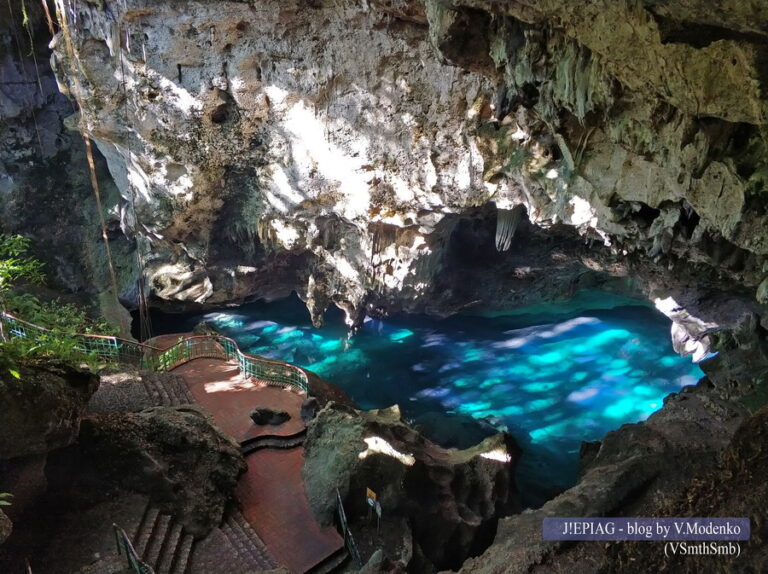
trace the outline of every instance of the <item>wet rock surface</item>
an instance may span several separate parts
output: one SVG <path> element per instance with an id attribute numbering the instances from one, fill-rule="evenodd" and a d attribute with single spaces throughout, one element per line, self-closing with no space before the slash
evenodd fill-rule
<path id="1" fill-rule="evenodd" d="M 397 408 L 364 412 L 329 404 L 308 426 L 303 474 L 310 503 L 317 516 L 326 523 L 332 521 L 336 506 L 336 488 L 341 494 L 352 529 L 364 540 L 377 535 L 368 516 L 370 510 L 366 502 L 366 488 L 373 489 L 382 508 L 381 535 L 385 554 L 394 561 L 425 569 L 457 568 L 465 556 L 480 552 L 493 535 L 498 517 L 518 509 L 516 488 L 512 477 L 519 450 L 509 435 L 499 433 L 466 450 L 444 449 L 426 439 L 402 422 Z"/>
<path id="2" fill-rule="evenodd" d="M 192 407 L 157 407 L 139 412 L 120 415 L 92 415 L 83 426 L 80 442 L 83 456 L 108 479 L 128 489 L 149 494 L 158 503 L 165 506 L 193 535 L 202 536 L 221 522 L 225 505 L 231 496 L 238 477 L 245 471 L 245 464 L 237 445 L 213 426 L 206 416 Z"/>

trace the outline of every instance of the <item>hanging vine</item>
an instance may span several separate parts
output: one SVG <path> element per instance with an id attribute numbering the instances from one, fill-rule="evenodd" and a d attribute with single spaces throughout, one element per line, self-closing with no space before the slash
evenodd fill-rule
<path id="1" fill-rule="evenodd" d="M 80 117 L 80 130 L 84 141 L 89 169 L 91 183 L 97 207 L 101 232 L 106 254 L 111 285 L 111 289 L 115 304 L 120 307 L 116 274 L 113 263 L 101 198 L 92 150 L 88 127 L 85 119 L 85 115 L 81 110 Z M 56 17 L 65 40 L 68 64 L 71 72 L 71 86 L 78 97 L 79 101 L 83 101 L 83 91 L 78 78 L 82 67 L 79 62 L 73 43 L 68 20 L 66 0 L 55 0 Z M 126 326 L 120 325 L 123 330 L 127 330 Z"/>

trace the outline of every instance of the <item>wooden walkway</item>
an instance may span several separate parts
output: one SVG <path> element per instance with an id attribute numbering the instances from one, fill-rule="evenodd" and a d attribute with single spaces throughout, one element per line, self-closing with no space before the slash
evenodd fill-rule
<path id="1" fill-rule="evenodd" d="M 333 526 L 322 527 L 316 521 L 308 502 L 301 473 L 304 457 L 303 445 L 284 450 L 264 448 L 247 455 L 248 472 L 241 477 L 236 489 L 236 497 L 242 508 L 242 513 L 275 558 L 293 573 L 304 573 L 339 552 L 344 547 L 344 541 Z M 183 378 L 197 402 L 209 412 L 221 429 L 241 443 L 262 435 L 290 436 L 305 430 L 300 415 L 300 408 L 305 396 L 295 391 L 244 380 L 236 365 L 221 360 L 201 358 L 192 360 L 172 370 Z M 284 410 L 292 416 L 290 420 L 278 426 L 252 424 L 248 414 L 257 406 Z M 169 346 L 179 340 L 179 334 L 153 342 L 159 346 Z"/>

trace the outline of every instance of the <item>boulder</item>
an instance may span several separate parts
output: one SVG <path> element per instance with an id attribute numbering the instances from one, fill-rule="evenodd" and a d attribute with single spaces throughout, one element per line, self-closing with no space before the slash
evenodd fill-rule
<path id="1" fill-rule="evenodd" d="M 499 517 L 518 509 L 513 473 L 519 450 L 510 435 L 499 433 L 466 450 L 445 449 L 428 440 L 402 421 L 398 407 L 365 412 L 329 403 L 308 426 L 303 473 L 310 505 L 321 522 L 331 524 L 336 508 L 336 488 L 340 492 L 353 531 L 367 531 L 370 511 L 366 498 L 367 488 L 374 492 L 382 510 L 381 538 L 385 554 L 391 557 L 402 550 L 403 529 L 412 529 L 413 557 L 422 556 L 429 568 L 457 568 L 466 556 L 478 553 L 491 541 Z"/>
<path id="2" fill-rule="evenodd" d="M 236 443 L 217 429 L 206 415 L 190 407 L 156 407 L 136 413 L 101 415 L 90 417 L 84 421 L 80 440 L 83 453 L 106 478 L 126 488 L 148 494 L 159 504 L 178 518 L 189 532 L 197 536 L 203 536 L 222 521 L 225 503 L 230 499 L 238 478 L 247 468 Z"/>
<path id="3" fill-rule="evenodd" d="M 0 460 L 23 456 L 44 454 L 54 449 L 65 447 L 75 441 L 79 432 L 80 422 L 91 396 L 98 387 L 98 377 L 87 371 L 60 364 L 44 367 L 18 367 L 18 379 L 6 369 L 0 369 L 0 456 Z"/>
<path id="4" fill-rule="evenodd" d="M 316 397 L 309 397 L 304 400 L 301 406 L 300 415 L 302 420 L 305 424 L 312 420 L 316 415 L 319 409 L 319 403 Z"/>

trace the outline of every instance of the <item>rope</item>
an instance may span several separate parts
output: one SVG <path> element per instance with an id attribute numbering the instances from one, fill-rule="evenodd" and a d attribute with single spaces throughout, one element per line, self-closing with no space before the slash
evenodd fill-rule
<path id="1" fill-rule="evenodd" d="M 144 272 L 145 262 L 142 253 L 141 245 L 139 240 L 141 225 L 135 206 L 136 200 L 135 191 L 133 186 L 129 180 L 128 185 L 130 197 L 130 205 L 135 227 L 137 245 L 136 254 L 139 273 L 137 288 L 138 292 L 140 335 L 140 340 L 149 340 L 152 335 L 151 319 L 148 310 L 148 303 L 146 295 Z M 121 72 L 121 83 L 123 94 L 123 109 L 124 121 L 128 126 L 128 97 L 126 85 L 126 77 L 123 53 L 122 31 L 120 23 L 116 21 L 116 30 L 118 42 L 117 48 Z M 129 163 L 133 162 L 132 140 L 129 136 L 127 145 Z"/>
<path id="2" fill-rule="evenodd" d="M 24 58 L 21 42 L 18 35 L 17 25 L 12 6 L 11 0 L 7 0 L 8 8 L 12 24 L 11 28 L 11 32 L 15 40 L 19 56 L 19 65 L 22 76 L 25 81 L 29 81 L 26 69 L 23 62 Z M 44 94 L 39 74 L 36 57 L 34 50 L 34 45 L 28 21 L 25 16 L 23 26 L 27 26 L 27 31 L 30 38 L 30 50 L 33 57 L 37 79 L 37 83 L 40 91 L 40 96 L 44 98 Z M 41 158 L 44 154 L 43 146 L 39 128 L 34 109 L 34 101 L 29 105 L 29 110 L 33 120 L 37 139 L 40 150 Z M 26 9 L 24 3 L 22 3 L 23 15 Z"/>
<path id="3" fill-rule="evenodd" d="M 114 269 L 103 210 L 90 139 L 88 135 L 88 129 L 85 122 L 85 117 L 81 110 L 80 116 L 81 132 L 85 145 L 91 184 L 96 201 L 103 241 L 107 258 L 113 295 L 118 308 L 120 307 L 116 274 Z M 69 28 L 66 12 L 65 0 L 55 0 L 57 18 L 61 26 L 66 43 L 70 68 L 73 73 L 73 86 L 82 100 L 83 95 L 80 84 L 76 77 L 79 71 L 76 65 L 77 58 Z M 125 327 L 121 324 L 121 330 Z"/>
<path id="4" fill-rule="evenodd" d="M 90 178 L 96 201 L 102 235 L 105 247 L 112 286 L 116 299 L 118 291 L 116 275 L 113 264 L 111 254 L 102 205 L 99 186 L 96 174 L 95 163 L 93 158 L 91 142 L 89 138 L 84 135 L 83 138 L 85 143 L 87 160 L 89 165 Z"/>

